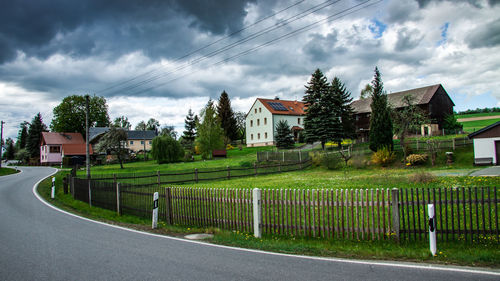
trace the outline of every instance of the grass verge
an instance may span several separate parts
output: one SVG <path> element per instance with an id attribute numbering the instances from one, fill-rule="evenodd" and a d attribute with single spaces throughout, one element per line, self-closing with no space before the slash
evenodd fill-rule
<path id="1" fill-rule="evenodd" d="M 9 168 L 0 168 L 0 176 L 2 176 L 18 173 L 19 171 L 15 169 Z"/>
<path id="2" fill-rule="evenodd" d="M 62 209 L 88 218 L 143 231 L 180 237 L 192 233 L 214 233 L 214 238 L 207 241 L 218 244 L 292 254 L 372 260 L 392 260 L 474 266 L 500 268 L 500 247 L 497 242 L 483 241 L 473 245 L 460 242 L 438 243 L 438 255 L 433 257 L 429 252 L 427 242 L 404 242 L 399 243 L 388 241 L 362 241 L 328 240 L 312 238 L 287 237 L 274 235 L 265 236 L 260 239 L 253 237 L 251 233 L 244 233 L 236 231 L 226 231 L 215 228 L 201 228 L 175 225 L 170 227 L 163 222 L 159 222 L 159 229 L 152 230 L 150 220 L 138 218 L 133 216 L 118 216 L 115 212 L 95 207 L 90 207 L 85 203 L 75 200 L 68 194 L 64 194 L 62 190 L 62 178 L 67 171 L 56 174 L 56 199 L 50 199 L 51 179 L 49 178 L 41 182 L 38 188 L 39 194 L 50 203 Z"/>

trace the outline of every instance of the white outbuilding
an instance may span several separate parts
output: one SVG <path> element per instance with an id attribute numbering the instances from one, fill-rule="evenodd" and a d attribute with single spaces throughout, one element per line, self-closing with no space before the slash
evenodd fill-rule
<path id="1" fill-rule="evenodd" d="M 275 99 L 267 99 L 257 98 L 252 106 L 246 116 L 246 142 L 248 147 L 273 145 L 275 144 L 276 126 L 280 120 L 286 120 L 294 136 L 295 141 L 298 141 L 299 135 L 303 129 L 303 125 L 305 114 L 304 109 L 305 103 L 298 101 L 294 101 Z"/>
<path id="2" fill-rule="evenodd" d="M 493 124 L 483 128 L 475 132 L 468 135 L 469 139 L 473 139 L 474 153 L 474 164 L 477 165 L 492 165 L 490 164 L 498 165 L 500 160 L 500 121 Z"/>

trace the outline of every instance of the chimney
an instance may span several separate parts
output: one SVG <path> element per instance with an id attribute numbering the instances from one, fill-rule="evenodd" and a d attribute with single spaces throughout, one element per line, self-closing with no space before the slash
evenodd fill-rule
<path id="1" fill-rule="evenodd" d="M 275 96 L 274 100 L 275 99 L 276 100 L 280 100 L 278 96 Z"/>

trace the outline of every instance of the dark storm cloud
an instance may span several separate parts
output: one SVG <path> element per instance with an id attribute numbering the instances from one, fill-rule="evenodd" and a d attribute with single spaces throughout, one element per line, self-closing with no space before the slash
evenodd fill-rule
<path id="1" fill-rule="evenodd" d="M 126 53 L 133 47 L 138 49 L 147 47 L 152 49 L 151 55 L 158 55 L 162 53 L 154 49 L 164 50 L 166 44 L 157 39 L 165 39 L 169 33 L 175 33 L 181 30 L 186 37 L 186 27 L 173 24 L 174 19 L 183 24 L 214 34 L 221 34 L 240 29 L 246 14 L 245 7 L 251 0 L 237 0 L 211 1 L 195 0 L 191 1 L 175 0 L 162 1 L 158 0 L 143 1 L 139 0 L 122 1 L 118 0 L 105 1 L 97 0 L 74 1 L 58 0 L 20 0 L 16 1 L 4 1 L 0 14 L 0 63 L 12 60 L 20 50 L 28 55 L 44 58 L 58 52 L 79 56 L 94 54 L 107 48 L 112 49 L 117 56 L 123 48 Z M 121 46 L 113 44 L 118 37 Z M 177 19 L 183 18 L 184 22 Z M 85 34 L 92 34 L 92 37 Z"/>
<path id="2" fill-rule="evenodd" d="M 416 0 L 418 3 L 420 8 L 422 8 L 428 5 L 429 3 L 434 2 L 445 2 L 447 1 L 456 3 L 457 2 L 466 2 L 470 4 L 475 7 L 479 8 L 483 8 L 482 4 L 480 0 Z M 500 3 L 500 0 L 489 0 L 487 1 L 489 5 L 490 6 L 494 6 Z"/>
<path id="3" fill-rule="evenodd" d="M 500 45 L 500 18 L 497 19 L 482 26 L 478 27 L 469 34 L 466 38 L 466 40 L 470 48 L 492 47 Z"/>

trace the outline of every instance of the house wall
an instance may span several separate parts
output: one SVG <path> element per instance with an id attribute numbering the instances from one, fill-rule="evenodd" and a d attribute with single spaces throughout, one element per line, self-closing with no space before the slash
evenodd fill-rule
<path id="1" fill-rule="evenodd" d="M 62 157 L 61 152 L 57 153 L 50 153 L 50 146 L 59 147 L 59 151 L 63 151 L 60 145 L 42 145 L 44 146 L 40 146 L 40 162 L 43 163 L 59 163 L 62 161 Z"/>
<path id="2" fill-rule="evenodd" d="M 135 140 L 136 139 L 129 139 L 131 140 L 127 140 L 127 148 L 135 152 L 137 152 L 141 150 L 144 150 L 144 144 L 141 142 L 145 141 L 143 139 L 139 139 Z M 151 150 L 152 146 L 152 140 L 150 140 L 146 139 L 146 150 Z"/>
<path id="3" fill-rule="evenodd" d="M 431 119 L 432 123 L 439 125 L 439 130 L 443 129 L 444 121 L 447 115 L 453 114 L 453 103 L 448 95 L 442 86 L 440 86 L 432 98 L 427 106 L 428 107 L 426 111 L 428 112 Z"/>
<path id="4" fill-rule="evenodd" d="M 288 124 L 291 129 L 294 126 L 298 126 L 302 128 L 304 128 L 304 117 L 306 116 L 288 115 L 274 115 L 273 118 L 273 136 L 277 135 L 276 127 L 278 123 L 282 120 L 287 121 Z M 299 125 L 298 119 L 300 119 L 300 123 Z"/>
<path id="5" fill-rule="evenodd" d="M 271 112 L 258 100 L 256 100 L 246 117 L 246 140 L 247 146 L 259 146 L 272 145 L 274 144 L 273 127 L 273 116 Z"/>
<path id="6" fill-rule="evenodd" d="M 500 137 L 496 137 L 492 138 L 475 138 L 473 139 L 474 151 L 474 158 L 483 158 L 492 157 L 493 159 L 493 164 L 497 164 L 499 159 L 496 159 L 495 146 L 495 141 L 500 141 Z"/>

